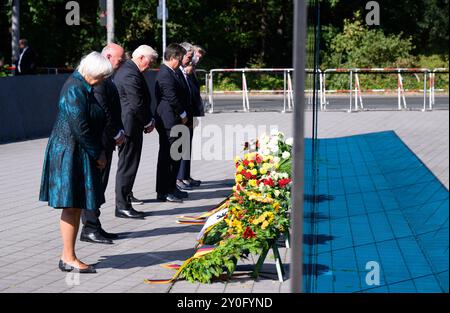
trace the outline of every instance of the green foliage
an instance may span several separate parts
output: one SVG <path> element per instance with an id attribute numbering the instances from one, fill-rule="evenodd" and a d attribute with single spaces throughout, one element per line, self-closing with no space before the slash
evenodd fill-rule
<path id="1" fill-rule="evenodd" d="M 383 67 L 394 66 L 395 62 L 403 58 L 408 58 L 413 47 L 410 38 L 403 39 L 402 34 L 386 36 L 381 30 L 369 29 L 366 25 L 362 23 L 360 13 L 356 12 L 352 21 L 345 18 L 343 31 L 332 38 L 330 44 L 330 49 L 324 60 L 324 67 L 330 68 L 371 67 Z"/>
<path id="2" fill-rule="evenodd" d="M 321 67 L 412 66 L 422 59 L 421 66 L 430 67 L 436 61 L 432 55 L 448 57 L 448 0 L 387 0 L 380 3 L 382 25 L 369 27 L 364 24 L 366 1 L 354 0 L 321 0 Z M 189 41 L 206 47 L 207 57 L 202 61 L 201 68 L 268 67 L 292 67 L 293 0 L 282 1 L 276 0 L 231 0 L 227 1 L 191 0 L 187 1 L 167 1 L 169 16 L 167 24 L 167 43 Z M 99 11 L 98 0 L 88 1 L 79 1 L 81 9 L 81 26 L 69 26 L 65 24 L 66 0 L 22 0 L 21 5 L 21 36 L 27 38 L 38 54 L 38 66 L 49 67 L 76 66 L 82 55 L 94 50 L 99 50 L 106 43 L 106 29 L 99 24 Z M 160 52 L 162 43 L 161 22 L 156 16 L 157 0 L 122 0 L 115 1 L 116 13 L 116 41 L 121 44 L 130 52 L 143 43 L 151 45 Z M 10 1 L 2 1 L 0 7 L 0 49 L 9 63 L 11 55 L 9 34 L 11 10 Z M 282 89 L 283 77 L 261 74 L 248 81 L 250 89 Z M 240 89 L 241 84 L 240 77 L 219 81 L 219 89 Z M 362 12 L 355 16 L 355 11 Z"/>

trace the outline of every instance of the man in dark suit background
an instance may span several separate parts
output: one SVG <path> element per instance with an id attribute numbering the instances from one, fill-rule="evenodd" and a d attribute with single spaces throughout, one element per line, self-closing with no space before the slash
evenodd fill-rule
<path id="1" fill-rule="evenodd" d="M 15 67 L 15 75 L 26 75 L 35 74 L 36 66 L 36 55 L 33 49 L 29 47 L 27 39 L 19 39 L 19 45 L 20 53 L 19 58 L 16 62 Z"/>
<path id="2" fill-rule="evenodd" d="M 180 163 L 180 168 L 177 177 L 177 187 L 181 190 L 190 190 L 194 187 L 198 187 L 201 183 L 201 180 L 196 180 L 191 177 L 191 156 L 195 116 L 204 116 L 203 103 L 200 93 L 200 87 L 197 79 L 195 75 L 195 66 L 200 59 L 197 48 L 189 43 L 185 42 L 181 44 L 188 52 L 183 59 L 182 64 L 177 71 L 179 78 L 184 82 L 185 88 L 188 93 L 189 98 L 187 111 L 188 113 L 188 121 L 187 126 L 189 127 L 190 137 L 190 144 L 189 159 L 182 159 Z"/>
<path id="3" fill-rule="evenodd" d="M 103 192 L 105 192 L 108 182 L 111 167 L 113 152 L 117 144 L 119 146 L 124 142 L 125 138 L 121 116 L 121 108 L 119 94 L 111 76 L 101 84 L 94 86 L 94 96 L 104 111 L 106 116 L 106 123 L 102 138 L 102 144 L 105 152 L 107 163 L 105 168 L 102 173 L 102 178 Z M 100 214 L 100 210 L 95 211 L 83 210 L 82 217 L 83 226 L 79 240 L 94 243 L 112 244 L 114 239 L 118 238 L 117 234 L 107 233 L 102 227 L 99 218 Z M 115 72 L 124 61 L 124 49 L 120 46 L 111 42 L 102 50 L 102 55 L 109 60 Z"/>
<path id="4" fill-rule="evenodd" d="M 126 138 L 125 143 L 120 146 L 119 151 L 119 159 L 116 180 L 116 207 L 115 216 L 125 218 L 144 218 L 144 213 L 136 211 L 132 206 L 132 190 L 139 165 L 141 156 L 143 139 L 143 132 L 150 133 L 154 128 L 154 121 L 151 109 L 151 97 L 144 77 L 142 73 L 149 69 L 152 64 L 156 61 L 158 55 L 154 49 L 146 45 L 141 45 L 133 52 L 131 60 L 127 60 L 119 69 L 114 76 L 114 81 L 119 93 L 122 112 L 122 120 L 124 127 Z"/>
<path id="5" fill-rule="evenodd" d="M 171 147 L 180 137 L 175 137 L 171 135 L 172 127 L 188 123 L 188 114 L 187 110 L 189 98 L 183 83 L 177 75 L 176 72 L 179 67 L 186 52 L 186 50 L 178 44 L 170 44 L 166 49 L 164 56 L 164 62 L 161 66 L 156 78 L 155 93 L 157 105 L 156 112 L 156 128 L 158 132 L 160 145 L 158 159 L 156 185 L 157 197 L 160 201 L 182 202 L 182 198 L 187 194 L 179 191 L 176 187 L 176 180 L 180 164 L 180 160 L 174 159 L 171 153 Z"/>

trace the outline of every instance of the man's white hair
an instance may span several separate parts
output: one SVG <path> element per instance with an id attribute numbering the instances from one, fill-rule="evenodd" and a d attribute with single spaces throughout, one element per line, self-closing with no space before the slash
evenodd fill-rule
<path id="1" fill-rule="evenodd" d="M 158 58 L 158 53 L 151 47 L 147 45 L 142 45 L 137 48 L 137 50 L 136 48 L 132 54 L 132 59 L 141 57 L 139 56 L 144 56 L 150 59 L 155 58 L 155 59 Z"/>
<path id="2" fill-rule="evenodd" d="M 101 53 L 94 51 L 83 57 L 77 69 L 80 74 L 84 76 L 87 75 L 95 79 L 104 78 L 109 76 L 112 74 L 113 70 L 112 66 L 108 59 L 104 57 Z"/>
<path id="3" fill-rule="evenodd" d="M 194 46 L 188 42 L 184 42 L 180 44 L 186 51 L 187 52 L 193 51 L 194 50 Z"/>

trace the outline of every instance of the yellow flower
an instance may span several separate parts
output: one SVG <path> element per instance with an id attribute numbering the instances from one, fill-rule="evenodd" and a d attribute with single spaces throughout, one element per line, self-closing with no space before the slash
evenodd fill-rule
<path id="1" fill-rule="evenodd" d="M 266 229 L 269 224 L 270 223 L 266 221 L 265 220 L 261 226 L 262 229 Z"/>
<path id="2" fill-rule="evenodd" d="M 247 165 L 251 168 L 253 168 L 255 166 L 254 162 L 251 162 Z"/>
<path id="3" fill-rule="evenodd" d="M 235 179 L 237 183 L 238 183 L 242 182 L 243 178 L 244 177 L 240 174 L 237 174 Z"/>
<path id="4" fill-rule="evenodd" d="M 256 176 L 258 172 L 257 169 L 254 169 L 250 170 L 250 173 L 255 176 L 255 174 Z"/>
<path id="5" fill-rule="evenodd" d="M 234 161 L 236 163 L 240 161 L 241 160 L 240 156 L 235 156 Z"/>
<path id="6" fill-rule="evenodd" d="M 237 188 L 235 184 L 232 188 L 233 191 L 236 192 Z"/>
<path id="7" fill-rule="evenodd" d="M 238 166 L 236 171 L 239 173 L 245 168 L 241 165 L 240 165 Z"/>
<path id="8" fill-rule="evenodd" d="M 278 212 L 280 208 L 280 206 L 279 202 L 275 202 L 273 205 L 273 207 L 276 213 L 277 212 Z"/>
<path id="9" fill-rule="evenodd" d="M 257 185 L 257 180 L 253 179 L 251 180 L 249 180 L 249 185 L 253 187 L 256 187 Z"/>
<path id="10" fill-rule="evenodd" d="M 265 175 L 267 173 L 267 169 L 263 168 L 260 168 L 259 170 L 260 174 Z"/>

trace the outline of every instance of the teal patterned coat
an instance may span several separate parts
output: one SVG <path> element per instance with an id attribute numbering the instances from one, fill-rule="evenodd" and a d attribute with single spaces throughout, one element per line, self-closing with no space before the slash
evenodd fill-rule
<path id="1" fill-rule="evenodd" d="M 106 120 L 104 112 L 95 99 L 92 88 L 85 80 L 77 70 L 67 80 L 61 90 L 57 118 L 47 144 L 41 182 L 39 200 L 48 202 L 49 206 L 56 208 L 80 208 L 90 210 L 97 210 L 105 201 L 101 181 L 101 171 L 96 166 L 96 162 L 99 158 L 102 149 L 101 142 L 102 135 Z"/>

